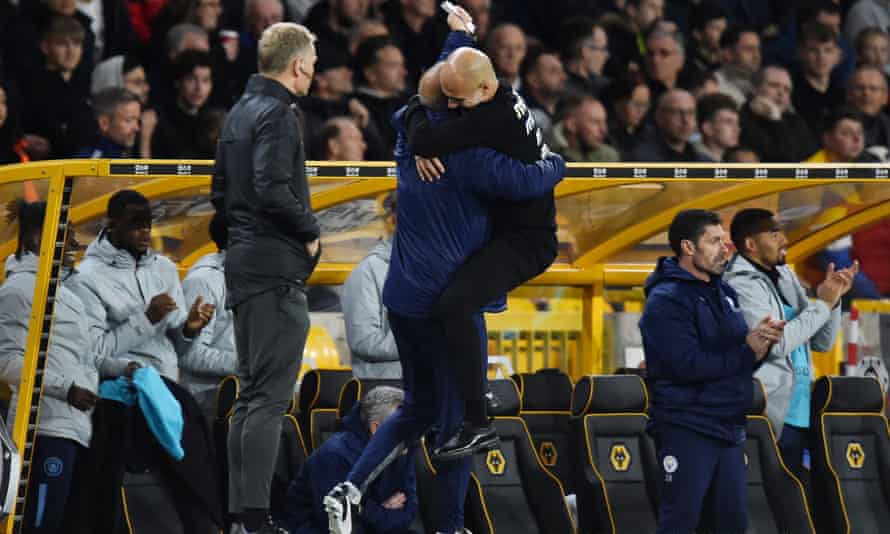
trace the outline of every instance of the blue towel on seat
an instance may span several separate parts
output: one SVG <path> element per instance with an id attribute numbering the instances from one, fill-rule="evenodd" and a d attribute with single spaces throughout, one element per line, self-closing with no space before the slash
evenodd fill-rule
<path id="1" fill-rule="evenodd" d="M 150 367 L 142 367 L 134 371 L 132 385 L 125 377 L 101 382 L 99 390 L 99 397 L 120 402 L 131 406 L 138 403 L 148 426 L 154 436 L 169 455 L 179 461 L 185 456 L 181 443 L 184 423 L 181 406 L 169 390 L 156 370 Z"/>

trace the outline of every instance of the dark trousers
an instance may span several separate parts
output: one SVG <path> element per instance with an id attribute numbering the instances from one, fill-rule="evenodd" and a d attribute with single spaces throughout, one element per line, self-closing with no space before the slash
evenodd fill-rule
<path id="1" fill-rule="evenodd" d="M 284 286 L 252 296 L 234 307 L 234 323 L 240 393 L 235 405 L 228 438 L 229 492 L 229 512 L 242 513 L 249 509 L 268 509 L 270 504 L 270 490 L 275 464 L 277 460 L 282 417 L 291 402 L 300 367 L 309 327 L 309 317 L 306 295 L 302 287 Z"/>
<path id="2" fill-rule="evenodd" d="M 429 448 L 440 445 L 457 430 L 464 417 L 464 403 L 458 387 L 458 377 L 446 347 L 445 332 L 441 323 L 431 319 L 408 318 L 390 312 L 388 318 L 397 345 L 403 373 L 404 402 L 378 429 L 352 468 L 347 478 L 364 493 L 367 488 L 394 459 L 435 425 L 439 428 L 437 444 L 426 443 Z M 463 528 L 465 500 L 470 477 L 471 457 L 460 460 L 440 463 L 436 467 L 437 507 L 434 527 L 436 531 L 451 533 Z M 482 316 L 476 313 L 477 320 Z"/>
<path id="3" fill-rule="evenodd" d="M 78 457 L 84 449 L 74 441 L 65 438 L 37 436 L 26 501 L 26 507 L 22 531 L 26 533 L 41 534 L 54 534 L 61 531 L 66 509 L 74 478 L 74 470 Z"/>
<path id="4" fill-rule="evenodd" d="M 783 461 L 790 471 L 807 487 L 809 482 L 810 458 L 810 439 L 809 429 L 784 424 L 781 436 L 777 443 L 781 453 Z"/>
<path id="5" fill-rule="evenodd" d="M 478 343 L 480 333 L 472 318 L 482 308 L 546 270 L 557 256 L 557 242 L 553 232 L 538 230 L 524 232 L 519 231 L 497 235 L 475 253 L 455 272 L 450 285 L 446 288 L 433 308 L 432 315 L 443 322 L 450 356 L 455 362 L 455 367 L 458 371 L 461 394 L 466 403 L 467 419 L 478 425 L 486 424 L 485 400 L 487 360 L 485 346 Z"/>
<path id="6" fill-rule="evenodd" d="M 657 533 L 664 534 L 741 534 L 747 530 L 747 492 L 743 444 L 733 444 L 703 435 L 687 428 L 670 425 L 660 425 L 654 433 L 658 461 L 661 467 L 660 476 L 660 501 Z"/>

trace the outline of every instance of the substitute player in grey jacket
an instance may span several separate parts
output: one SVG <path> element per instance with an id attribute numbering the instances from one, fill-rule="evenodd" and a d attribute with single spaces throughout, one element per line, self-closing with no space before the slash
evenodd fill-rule
<path id="1" fill-rule="evenodd" d="M 196 336 L 213 315 L 214 307 L 197 298 L 188 308 L 183 294 L 176 266 L 169 259 L 150 249 L 151 213 L 148 201 L 141 193 L 122 189 L 110 198 L 108 212 L 109 224 L 88 247 L 70 288 L 83 300 L 94 346 L 101 354 L 154 367 L 159 373 L 175 381 L 179 380 L 179 355 L 186 353 Z"/>
<path id="2" fill-rule="evenodd" d="M 382 216 L 386 235 L 352 271 L 344 284 L 341 302 L 344 316 L 346 335 L 351 355 L 351 364 L 354 375 L 359 378 L 384 379 L 398 379 L 402 376 L 397 347 L 387 317 L 387 312 L 382 300 L 383 287 L 389 268 L 392 249 L 392 237 L 397 221 L 397 193 L 393 191 L 385 196 L 382 203 Z"/>
<path id="3" fill-rule="evenodd" d="M 180 360 L 181 382 L 195 397 L 210 421 L 215 414 L 216 394 L 217 385 L 222 378 L 236 373 L 237 357 L 235 346 L 233 315 L 231 310 L 225 308 L 226 290 L 224 267 L 226 254 L 227 232 L 225 223 L 220 215 L 216 214 L 210 221 L 209 232 L 219 251 L 201 257 L 191 268 L 182 282 L 183 290 L 186 302 L 192 302 L 201 296 L 207 304 L 215 305 L 215 313 L 184 355 Z"/>
<path id="4" fill-rule="evenodd" d="M 84 304 L 67 286 L 67 279 L 63 279 L 56 289 L 52 328 L 45 366 L 36 442 L 24 520 L 25 531 L 29 531 L 56 532 L 61 526 L 77 459 L 90 444 L 92 429 L 90 414 L 96 401 L 100 370 L 102 375 L 108 377 L 126 374 L 130 371 L 127 360 L 105 357 L 93 349 Z M 17 390 L 21 379 L 37 270 L 40 235 L 45 214 L 45 202 L 29 203 L 19 202 L 16 209 L 19 220 L 19 249 L 7 262 L 7 277 L 0 290 L 0 378 L 12 388 L 13 394 L 7 423 L 11 426 L 16 415 Z M 76 247 L 73 232 L 69 232 L 62 266 L 65 271 L 73 265 L 73 252 Z"/>
<path id="5" fill-rule="evenodd" d="M 761 209 L 746 209 L 739 212 L 732 221 L 730 233 L 738 252 L 729 262 L 724 277 L 737 293 L 741 309 L 748 324 L 753 327 L 764 315 L 787 321 L 782 338 L 772 346 L 755 375 L 762 383 L 768 396 L 767 415 L 777 435 L 786 463 L 794 471 L 799 473 L 805 463 L 804 452 L 808 448 L 809 394 L 812 378 L 812 350 L 827 351 L 833 346 L 841 323 L 840 297 L 850 289 L 853 270 L 831 271 L 817 290 L 818 298 L 811 302 L 793 271 L 784 264 L 788 241 L 774 219 L 772 212 Z"/>

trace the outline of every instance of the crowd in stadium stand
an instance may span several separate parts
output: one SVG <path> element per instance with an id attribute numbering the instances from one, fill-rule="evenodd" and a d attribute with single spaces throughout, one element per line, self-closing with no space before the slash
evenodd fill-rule
<path id="1" fill-rule="evenodd" d="M 688 162 L 885 162 L 890 160 L 890 116 L 887 111 L 890 58 L 890 3 L 882 0 L 460 0 L 476 22 L 478 43 L 492 58 L 498 75 L 512 84 L 528 103 L 549 144 L 571 162 L 645 161 Z M 435 60 L 448 32 L 444 13 L 433 0 L 0 0 L 0 163 L 74 157 L 213 158 L 221 123 L 256 68 L 257 38 L 267 26 L 284 19 L 303 23 L 317 35 L 318 60 L 312 91 L 301 100 L 309 159 L 390 160 L 396 138 L 389 118 L 415 90 L 419 76 Z M 890 285 L 890 269 L 862 263 L 865 272 L 884 295 Z"/>

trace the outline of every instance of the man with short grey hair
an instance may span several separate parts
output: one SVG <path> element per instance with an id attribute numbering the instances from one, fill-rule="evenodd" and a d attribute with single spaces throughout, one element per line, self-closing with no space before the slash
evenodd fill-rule
<path id="1" fill-rule="evenodd" d="M 229 240 L 225 266 L 228 308 L 233 309 L 240 395 L 235 405 L 228 441 L 229 481 L 229 510 L 243 526 L 241 532 L 280 533 L 268 517 L 271 481 L 278 452 L 281 417 L 291 400 L 309 327 L 305 282 L 314 270 L 320 255 L 319 226 L 311 209 L 309 187 L 304 171 L 305 155 L 295 98 L 306 95 L 311 84 L 316 60 L 315 37 L 306 27 L 292 23 L 276 23 L 264 30 L 258 46 L 259 74 L 251 76 L 244 94 L 229 112 L 220 137 L 212 183 L 212 203 L 228 224 Z"/>
<path id="2" fill-rule="evenodd" d="M 372 436 L 382 424 L 404 400 L 404 393 L 401 389 L 389 386 L 379 386 L 370 390 L 342 420 L 342 430 L 323 443 L 307 460 L 299 475 L 290 485 L 287 496 L 286 526 L 292 534 L 314 534 L 328 531 L 328 516 L 322 505 L 323 498 L 336 484 L 345 478 Z M 417 502 L 414 465 L 414 452 L 417 448 L 411 448 L 408 454 L 403 454 L 387 467 L 366 492 L 360 516 L 352 518 L 354 528 L 366 534 L 410 534 L 409 528 L 417 512 Z"/>

